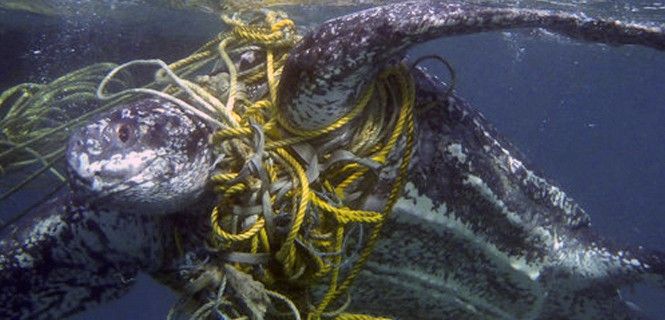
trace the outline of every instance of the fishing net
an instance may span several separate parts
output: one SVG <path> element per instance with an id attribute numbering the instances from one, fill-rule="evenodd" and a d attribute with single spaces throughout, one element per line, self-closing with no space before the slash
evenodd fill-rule
<path id="1" fill-rule="evenodd" d="M 99 64 L 74 72 L 47 85 L 23 84 L 4 92 L 0 105 L 9 110 L 3 120 L 3 149 L 0 158 L 5 175 L 15 172 L 23 166 L 33 165 L 64 180 L 56 162 L 61 159 L 68 132 L 95 114 L 142 95 L 159 96 L 195 113 L 216 129 L 211 139 L 218 159 L 211 183 L 217 198 L 210 214 L 209 234 L 200 246 L 210 253 L 203 259 L 189 256 L 187 251 L 176 254 L 192 268 L 181 271 L 186 280 L 182 299 L 170 312 L 169 318 L 262 318 L 266 317 L 368 319 L 372 316 L 345 313 L 351 300 L 348 291 L 370 254 L 404 184 L 413 146 L 413 121 L 414 85 L 408 70 L 402 66 L 389 67 L 365 89 L 349 113 L 325 128 L 308 132 L 294 127 L 276 109 L 280 76 L 289 52 L 300 39 L 294 24 L 282 11 L 248 10 L 232 16 L 221 16 L 231 31 L 221 33 L 187 57 L 169 64 L 159 60 L 136 60 L 121 65 Z M 377 184 L 382 174 L 390 174 L 380 210 L 363 210 L 362 203 L 377 192 Z M 156 68 L 154 81 L 144 85 L 134 84 L 131 74 L 132 68 Z M 174 241 L 178 244 L 186 235 L 185 227 Z M 31 173 L 17 188 L 37 177 Z"/>

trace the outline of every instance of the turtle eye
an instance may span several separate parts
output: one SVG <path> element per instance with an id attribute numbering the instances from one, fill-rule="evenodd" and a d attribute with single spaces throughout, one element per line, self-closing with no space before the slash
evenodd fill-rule
<path id="1" fill-rule="evenodd" d="M 131 132 L 127 124 L 123 124 L 119 126 L 118 126 L 116 130 L 116 133 L 118 138 L 121 142 L 126 143 L 130 138 Z"/>
<path id="2" fill-rule="evenodd" d="M 113 136 L 112 140 L 117 144 L 124 146 L 131 146 L 136 139 L 136 134 L 134 126 L 130 123 L 125 122 L 123 123 L 118 123 L 111 127 L 111 135 Z"/>

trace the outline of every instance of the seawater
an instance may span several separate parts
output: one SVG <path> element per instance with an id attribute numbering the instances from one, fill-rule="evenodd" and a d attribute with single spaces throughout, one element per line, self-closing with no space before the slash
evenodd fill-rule
<path id="1" fill-rule="evenodd" d="M 439 54 L 453 65 L 458 76 L 457 93 L 475 105 L 505 137 L 526 155 L 531 167 L 559 185 L 591 215 L 593 227 L 598 233 L 617 242 L 665 250 L 665 54 L 651 49 L 636 47 L 609 47 L 604 45 L 580 43 L 537 31 L 511 31 L 459 37 L 434 41 L 419 46 L 409 53 L 414 57 L 427 54 Z M 44 82 L 70 71 L 95 62 L 109 61 L 119 63 L 138 58 L 160 58 L 170 62 L 184 56 L 215 35 L 222 27 L 215 15 L 148 7 L 115 14 L 57 17 L 52 17 L 13 11 L 0 11 L 0 39 L 4 45 L 0 49 L 0 91 L 21 82 Z M 75 317 L 79 319 L 163 319 L 176 298 L 174 294 L 146 276 L 140 276 L 137 285 L 124 297 Z M 654 318 L 665 318 L 665 293 L 651 288 L 638 288 L 621 292 L 627 299 L 635 302 Z M 446 80 L 446 70 L 434 64 L 430 69 Z M 308 19 L 313 12 L 302 12 L 301 19 Z M 338 8 L 327 16 L 345 12 Z M 33 195 L 24 192 L 26 201 Z M 5 220 L 10 212 L 1 212 Z"/>

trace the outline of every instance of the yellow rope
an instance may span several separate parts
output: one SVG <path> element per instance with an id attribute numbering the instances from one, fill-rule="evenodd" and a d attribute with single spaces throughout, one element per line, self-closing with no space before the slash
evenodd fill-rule
<path id="1" fill-rule="evenodd" d="M 209 51 L 205 51 L 193 54 L 185 58 L 170 64 L 169 63 L 169 68 L 170 68 L 175 71 L 176 71 L 184 67 L 200 61 L 210 57 L 214 56 L 214 52 L 207 50 Z"/>
<path id="2" fill-rule="evenodd" d="M 246 39 L 250 41 L 262 43 L 268 43 L 276 41 L 282 38 L 283 34 L 279 31 L 274 32 L 267 34 L 259 30 L 252 28 L 241 26 L 237 26 L 233 31 L 236 36 L 240 38 Z"/>
<path id="3" fill-rule="evenodd" d="M 240 77 L 230 66 L 231 82 L 226 108 L 238 125 L 219 129 L 212 136 L 212 143 L 225 153 L 218 166 L 219 170 L 211 179 L 219 199 L 210 216 L 213 235 L 220 249 L 258 254 L 269 253 L 280 268 L 265 266 L 258 268 L 237 263 L 238 269 L 252 273 L 266 285 L 293 289 L 277 292 L 295 301 L 300 313 L 312 320 L 337 314 L 336 319 L 348 320 L 385 319 L 364 315 L 347 313 L 328 310 L 349 288 L 371 254 L 381 230 L 404 185 L 413 147 L 413 105 L 415 98 L 413 80 L 404 66 L 390 68 L 364 89 L 361 96 L 349 112 L 328 126 L 315 130 L 303 130 L 293 126 L 276 107 L 280 71 L 287 56 L 273 44 L 286 39 L 294 25 L 290 19 L 278 19 L 275 14 L 267 14 L 264 25 L 247 25 L 239 20 L 224 18 L 233 28 L 230 36 L 218 38 L 217 42 L 206 45 L 211 49 L 216 43 L 221 60 L 231 63 L 226 50 L 236 43 L 257 44 L 264 48 L 266 61 L 262 72 Z M 309 161 L 325 162 L 331 153 L 308 159 L 298 151 L 311 139 L 324 137 L 356 120 L 360 121 L 357 129 L 352 129 L 352 141 L 361 141 L 354 155 L 384 165 L 391 154 L 400 156 L 397 179 L 393 183 L 384 208 L 381 212 L 356 209 L 346 199 L 348 194 L 369 192 L 366 187 L 377 178 L 368 168 L 355 162 L 336 164 L 309 177 L 311 167 L 321 165 Z M 342 271 L 341 266 L 346 258 L 344 243 L 353 223 L 372 226 L 370 237 L 363 243 L 358 259 L 348 272 Z M 257 100 L 234 105 L 237 80 L 247 84 L 248 80 L 266 82 L 268 92 Z M 323 293 L 309 309 L 302 296 L 314 286 L 324 287 Z M 208 49 L 179 62 L 174 65 L 183 69 L 187 64 L 207 56 Z M 395 115 L 372 117 L 372 112 L 380 112 Z M 385 92 L 394 88 L 397 92 L 389 98 Z M 218 108 L 222 102 L 210 103 Z M 195 85 L 189 85 L 193 90 L 200 91 Z"/>
<path id="4" fill-rule="evenodd" d="M 370 235 L 368 242 L 363 250 L 357 263 L 353 266 L 346 279 L 340 286 L 337 297 L 349 289 L 351 285 L 361 270 L 372 251 L 374 246 L 378 240 L 381 229 L 385 221 L 385 216 L 389 215 L 401 192 L 406 179 L 411 158 L 414 141 L 413 106 L 415 99 L 415 91 L 414 84 L 412 79 L 407 78 L 407 71 L 392 70 L 398 78 L 403 94 L 406 95 L 405 102 L 394 132 L 386 146 L 386 148 L 394 147 L 397 140 L 404 130 L 406 130 L 406 143 L 404 154 L 399 169 L 399 174 L 391 191 L 384 210 L 384 219 L 377 224 Z"/>
<path id="5" fill-rule="evenodd" d="M 373 223 L 377 223 L 381 221 L 383 217 L 380 213 L 372 211 L 355 210 L 347 208 L 338 208 L 333 206 L 324 200 L 320 198 L 315 194 L 312 194 L 311 200 L 314 205 L 328 213 L 331 213 L 336 220 L 341 224 L 347 224 L 351 222 Z"/>
<path id="6" fill-rule="evenodd" d="M 251 85 L 261 81 L 264 81 L 266 77 L 266 70 L 262 68 L 260 69 L 257 68 L 253 73 L 249 71 L 241 76 L 242 81 L 246 84 Z M 281 69 L 285 63 L 287 59 L 288 55 L 283 53 L 278 59 L 278 60 L 274 62 L 274 69 Z"/>
<path id="7" fill-rule="evenodd" d="M 273 50 L 268 48 L 266 55 L 266 72 L 269 90 L 270 96 L 270 100 L 274 106 L 276 105 L 277 87 L 277 82 L 275 79 L 273 67 Z"/>
<path id="8" fill-rule="evenodd" d="M 341 268 L 337 267 L 332 270 L 331 280 L 330 278 L 329 286 L 327 291 L 319 303 L 316 309 L 308 315 L 308 319 L 319 319 L 321 315 L 326 309 L 335 296 L 337 291 L 337 287 L 340 270 Z M 343 242 L 344 233 L 344 229 L 343 225 L 338 227 L 335 240 L 336 245 L 334 251 L 340 253 L 335 255 L 333 261 L 333 265 L 337 265 L 337 266 L 341 264 L 341 254 Z"/>
<path id="9" fill-rule="evenodd" d="M 292 126 L 286 118 L 281 113 L 277 113 L 276 116 L 277 120 L 281 126 L 289 132 L 298 136 L 313 138 L 330 133 L 342 127 L 358 116 L 366 107 L 374 94 L 375 84 L 371 83 L 365 90 L 359 100 L 351 111 L 327 127 L 317 130 L 302 130 Z"/>
<path id="10" fill-rule="evenodd" d="M 232 28 L 230 32 L 221 33 L 189 56 L 168 65 L 156 74 L 156 81 L 147 87 L 159 89 L 164 95 L 182 100 L 187 105 L 193 101 L 205 107 L 202 116 L 210 116 L 219 126 L 210 138 L 218 157 L 217 170 L 209 180 L 218 199 L 210 213 L 211 245 L 224 258 L 229 251 L 259 258 L 252 263 L 233 262 L 237 269 L 252 275 L 266 286 L 266 291 L 293 305 L 292 310 L 308 319 L 333 318 L 345 320 L 384 319 L 344 312 L 350 300 L 343 304 L 337 299 L 346 293 L 367 260 L 379 236 L 380 231 L 403 187 L 413 147 L 413 112 L 414 94 L 413 81 L 405 67 L 390 68 L 361 89 L 361 95 L 347 113 L 329 125 L 315 130 L 304 130 L 295 126 L 278 111 L 277 100 L 280 76 L 288 57 L 288 50 L 299 40 L 293 21 L 280 17 L 276 12 L 264 11 L 265 19 L 248 24 L 240 20 L 222 17 Z M 377 173 L 368 167 L 368 163 L 386 166 L 388 159 L 399 161 L 398 176 L 392 184 L 385 206 L 381 211 L 362 210 L 359 204 L 375 186 Z M 335 156 L 332 151 L 325 154 L 317 147 L 340 129 L 348 130 L 350 136 L 344 149 L 354 156 L 326 165 Z M 39 85 L 29 85 L 9 90 L 0 96 L 0 109 L 9 101 L 19 105 L 33 98 L 43 87 Z M 248 50 L 259 50 L 266 62 L 246 70 L 237 70 L 233 58 Z M 369 238 L 359 244 L 351 237 L 358 226 L 371 229 Z M 350 255 L 347 251 L 360 245 L 359 258 L 350 269 L 342 268 Z M 177 230 L 174 234 L 175 249 L 180 257 L 186 253 L 181 235 L 185 230 Z M 267 91 L 256 98 L 244 90 L 256 84 L 267 84 Z M 226 72 L 202 78 L 203 70 L 225 70 L 217 67 L 220 63 L 226 65 Z M 47 93 L 41 103 L 51 100 L 55 92 Z M 61 91 L 70 91 L 77 88 L 64 86 Z M 263 262 L 268 255 L 270 262 L 260 265 L 255 261 Z"/>
<path id="11" fill-rule="evenodd" d="M 304 170 L 294 157 L 283 149 L 277 149 L 276 151 L 278 155 L 284 159 L 292 168 L 294 170 L 298 180 L 300 190 L 300 198 L 295 216 L 289 232 L 281 248 L 276 254 L 276 258 L 283 261 L 286 274 L 293 274 L 295 262 L 295 250 L 294 241 L 300 230 L 309 203 L 310 195 L 309 182 Z"/>
<path id="12" fill-rule="evenodd" d="M 404 69 L 391 69 L 385 73 L 385 78 L 393 77 L 400 85 L 400 90 L 403 101 L 398 118 L 390 135 L 381 148 L 371 155 L 372 159 L 383 163 L 404 137 L 403 155 L 399 168 L 399 175 L 392 188 L 383 212 L 356 210 L 344 206 L 338 207 L 310 191 L 310 183 L 305 172 L 305 167 L 292 155 L 288 148 L 276 148 L 274 152 L 287 167 L 281 169 L 271 166 L 266 166 L 272 181 L 276 181 L 279 176 L 284 177 L 283 171 L 294 177 L 291 195 L 292 199 L 297 199 L 297 204 L 294 208 L 288 233 L 275 253 L 276 260 L 281 262 L 285 278 L 293 281 L 310 274 L 307 281 L 313 286 L 322 277 L 330 277 L 326 292 L 312 312 L 308 313 L 308 319 L 319 319 L 329 305 L 347 290 L 362 268 L 378 239 L 380 230 L 402 190 L 408 168 L 413 142 L 413 121 L 412 114 L 414 91 L 412 81 Z M 328 214 L 335 222 L 321 230 L 324 234 L 328 229 L 336 234 L 334 241 L 310 238 L 310 242 L 322 250 L 336 253 L 327 264 L 318 257 L 314 259 L 313 271 L 307 272 L 312 266 L 307 262 L 305 253 L 299 254 L 294 241 L 301 236 L 300 231 L 308 211 L 315 207 L 321 212 Z M 374 224 L 370 237 L 360 254 L 360 258 L 343 279 L 339 267 L 341 263 L 342 238 L 346 229 L 344 226 L 351 223 Z M 362 180 L 368 171 L 364 166 L 350 165 L 342 169 L 352 173 L 336 185 L 330 186 L 327 180 L 328 189 L 346 190 L 355 182 Z M 217 143 L 240 136 L 250 136 L 251 130 L 247 128 L 221 130 L 215 134 L 213 140 Z M 256 238 L 256 229 L 263 220 L 258 220 L 253 227 L 240 233 L 237 239 L 222 233 L 218 234 L 223 240 L 238 242 L 241 237 L 245 241 Z M 214 182 L 230 182 L 238 175 L 228 174 L 221 174 L 213 177 Z M 262 225 L 261 233 L 265 251 L 271 253 L 266 228 Z M 362 315 L 342 314 L 339 319 L 370 319 L 372 316 Z M 263 101 L 257 104 L 256 109 L 273 108 L 272 103 Z M 258 251 L 258 240 L 251 240 L 250 251 Z M 354 109 L 362 110 L 367 102 L 361 100 Z M 338 123 L 348 123 L 353 117 L 343 117 Z M 226 195 L 231 189 L 240 190 L 244 185 L 226 188 Z M 351 111 L 358 116 L 361 112 Z"/>
<path id="13" fill-rule="evenodd" d="M 225 240 L 234 242 L 239 241 L 244 241 L 254 237 L 264 226 L 265 222 L 263 218 L 259 218 L 250 228 L 238 234 L 232 234 L 224 230 L 219 224 L 219 207 L 215 207 L 211 215 L 211 223 L 213 227 L 215 234 Z"/>
<path id="14" fill-rule="evenodd" d="M 390 320 L 390 318 L 380 317 L 368 316 L 370 315 L 357 314 L 343 313 L 341 314 L 334 319 L 339 320 Z"/>

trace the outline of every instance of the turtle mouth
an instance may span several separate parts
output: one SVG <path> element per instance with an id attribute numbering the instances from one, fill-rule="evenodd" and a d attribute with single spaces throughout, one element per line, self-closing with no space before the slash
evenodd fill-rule
<path id="1" fill-rule="evenodd" d="M 70 154 L 68 161 L 69 163 L 69 175 L 71 180 L 79 188 L 74 188 L 74 192 L 83 192 L 87 194 L 93 194 L 100 197 L 125 190 L 137 186 L 143 182 L 150 181 L 152 175 L 148 168 L 160 159 L 152 150 L 145 150 L 140 152 L 132 152 L 125 154 L 116 154 L 106 157 L 100 157 L 91 155 L 87 153 L 82 153 Z"/>

